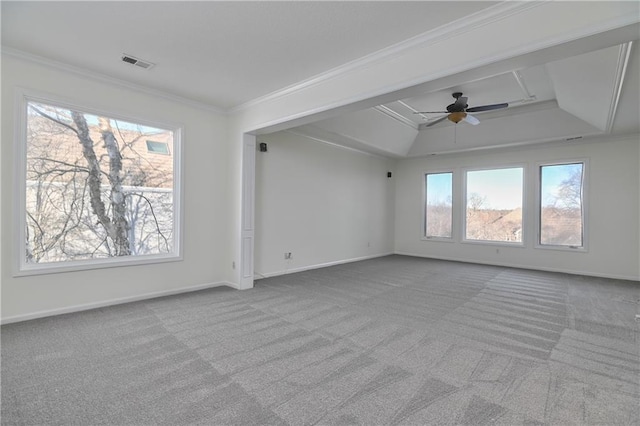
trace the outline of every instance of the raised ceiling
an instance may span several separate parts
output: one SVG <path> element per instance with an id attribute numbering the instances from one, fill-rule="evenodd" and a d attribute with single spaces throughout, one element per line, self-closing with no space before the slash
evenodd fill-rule
<path id="1" fill-rule="evenodd" d="M 533 66 L 476 79 L 435 91 L 423 92 L 417 90 L 410 97 L 291 129 L 295 133 L 323 141 L 335 143 L 361 150 L 394 157 L 418 156 L 564 140 L 575 140 L 599 135 L 639 133 L 640 129 L 640 98 L 638 91 L 640 49 L 637 43 L 630 42 Z M 481 122 L 475 126 L 464 121 L 457 124 L 445 119 L 446 113 L 418 113 L 422 111 L 446 111 L 447 106 L 456 100 L 451 96 L 455 92 L 461 92 L 468 97 L 469 107 L 508 102 L 509 108 L 472 114 Z"/>

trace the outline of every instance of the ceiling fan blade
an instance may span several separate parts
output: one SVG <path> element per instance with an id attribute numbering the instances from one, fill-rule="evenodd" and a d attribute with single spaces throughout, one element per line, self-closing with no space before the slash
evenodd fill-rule
<path id="1" fill-rule="evenodd" d="M 417 111 L 412 114 L 436 114 L 436 113 L 440 114 L 440 113 L 444 114 L 448 114 L 448 111 Z"/>
<path id="2" fill-rule="evenodd" d="M 430 122 L 426 124 L 425 123 L 425 127 L 430 127 L 446 119 L 447 119 L 448 115 L 444 115 L 446 116 L 443 116 L 434 121 Z"/>
<path id="3" fill-rule="evenodd" d="M 467 107 L 466 112 L 477 112 L 493 110 L 500 109 L 508 107 L 509 103 L 499 103 L 501 104 L 496 104 L 480 106 L 468 108 Z"/>
<path id="4" fill-rule="evenodd" d="M 470 124 L 475 125 L 479 124 L 481 122 L 476 117 L 471 115 L 467 113 L 464 119 L 464 121 L 465 121 Z"/>

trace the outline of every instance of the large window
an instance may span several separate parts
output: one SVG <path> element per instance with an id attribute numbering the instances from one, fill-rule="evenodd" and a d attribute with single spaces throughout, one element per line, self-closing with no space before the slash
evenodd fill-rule
<path id="1" fill-rule="evenodd" d="M 573 248 L 580 248 L 584 246 L 583 241 L 584 218 L 583 199 L 584 162 L 577 162 L 573 163 L 544 165 L 540 166 L 540 224 L 539 245 L 557 246 Z"/>
<path id="2" fill-rule="evenodd" d="M 425 175 L 425 188 L 426 192 L 425 197 L 426 201 L 425 206 L 425 236 L 428 238 L 452 238 L 452 179 L 453 173 L 449 172 L 443 173 L 430 173 Z"/>
<path id="3" fill-rule="evenodd" d="M 523 215 L 523 168 L 519 167 L 498 169 L 466 171 L 466 193 L 465 240 L 492 241 L 510 243 L 522 243 Z"/>
<path id="4" fill-rule="evenodd" d="M 52 102 L 25 98 L 22 137 L 19 148 L 20 193 L 18 197 L 22 210 L 20 227 L 20 271 L 50 271 L 56 268 L 84 268 L 131 262 L 157 261 L 179 256 L 179 216 L 178 172 L 179 128 L 151 126 L 98 113 L 89 113 L 79 108 L 57 105 Z M 168 148 L 163 156 L 154 155 L 148 148 L 148 140 Z"/>

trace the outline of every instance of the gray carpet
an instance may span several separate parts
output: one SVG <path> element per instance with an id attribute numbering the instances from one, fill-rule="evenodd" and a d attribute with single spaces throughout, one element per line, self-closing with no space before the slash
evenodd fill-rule
<path id="1" fill-rule="evenodd" d="M 640 424 L 640 325 L 634 320 L 640 298 L 640 283 L 395 256 L 256 281 L 256 289 L 239 292 L 226 287 L 2 326 L 2 424 L 117 425 L 141 424 L 290 425 L 502 424 L 507 425 Z"/>

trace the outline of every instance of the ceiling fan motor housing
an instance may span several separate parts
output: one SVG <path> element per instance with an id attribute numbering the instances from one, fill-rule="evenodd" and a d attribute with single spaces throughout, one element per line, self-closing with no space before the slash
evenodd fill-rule
<path id="1" fill-rule="evenodd" d="M 456 100 L 457 101 L 447 106 L 447 110 L 449 113 L 460 112 L 464 112 L 468 105 L 466 102 L 468 98 L 461 96 L 464 94 L 461 92 L 456 92 L 452 93 L 452 95 Z"/>
<path id="2" fill-rule="evenodd" d="M 460 104 L 454 103 L 447 106 L 447 112 L 451 113 L 458 112 L 464 112 L 464 111 L 468 106 L 468 104 Z"/>

